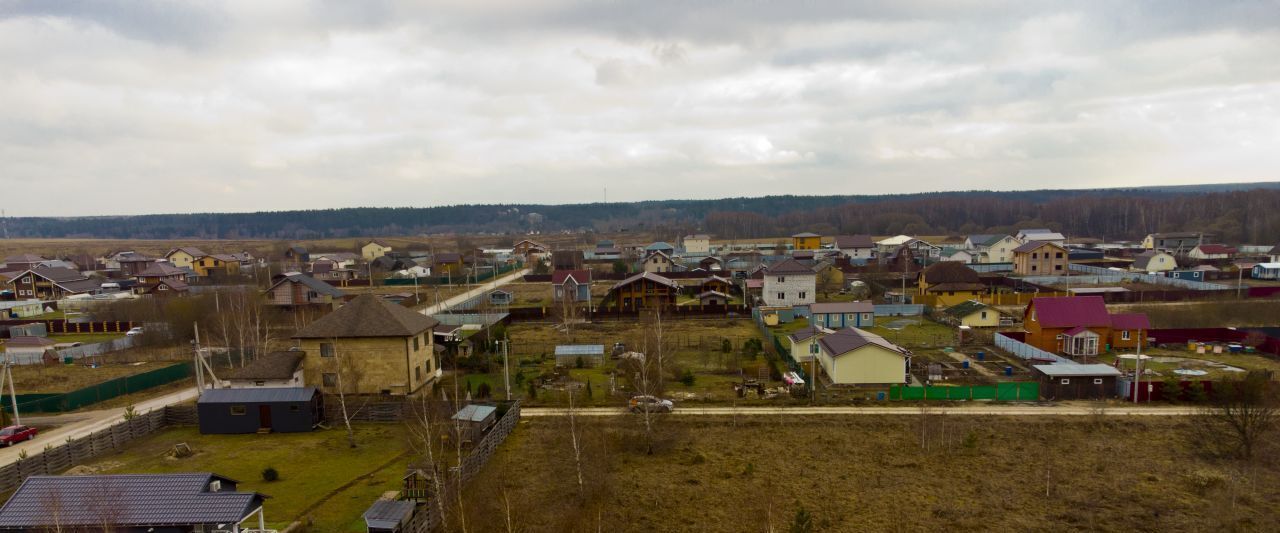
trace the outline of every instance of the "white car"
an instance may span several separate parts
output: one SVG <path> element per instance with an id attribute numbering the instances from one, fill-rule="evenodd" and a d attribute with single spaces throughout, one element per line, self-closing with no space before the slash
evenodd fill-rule
<path id="1" fill-rule="evenodd" d="M 132 327 L 125 335 L 131 337 L 141 335 L 145 332 L 144 331 L 143 327 Z"/>
<path id="2" fill-rule="evenodd" d="M 664 413 L 668 413 L 672 412 L 674 405 L 671 400 L 658 398 L 650 395 L 636 396 L 630 399 L 628 406 L 631 411 L 635 413 L 647 412 Z"/>

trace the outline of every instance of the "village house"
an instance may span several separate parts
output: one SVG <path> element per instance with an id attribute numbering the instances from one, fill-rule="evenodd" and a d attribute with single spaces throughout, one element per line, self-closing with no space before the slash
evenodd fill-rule
<path id="1" fill-rule="evenodd" d="M 146 270 L 153 264 L 159 262 L 154 258 L 144 255 L 132 252 L 128 252 L 115 256 L 114 261 L 118 266 L 118 269 L 123 276 L 134 277 Z"/>
<path id="2" fill-rule="evenodd" d="M 446 277 L 451 280 L 465 276 L 465 264 L 462 254 L 455 252 L 441 252 L 434 255 L 431 270 L 434 275 L 438 277 Z"/>
<path id="3" fill-rule="evenodd" d="M 526 263 L 531 263 L 542 259 L 546 257 L 550 254 L 550 248 L 543 244 L 527 239 L 525 239 L 512 246 L 512 253 L 517 256 L 524 258 Z"/>
<path id="4" fill-rule="evenodd" d="M 1190 250 L 1187 255 L 1193 259 L 1206 260 L 1222 260 L 1231 259 L 1237 252 L 1236 248 L 1220 244 L 1201 244 Z"/>
<path id="5" fill-rule="evenodd" d="M 1273 262 L 1271 263 L 1264 263 L 1256 264 L 1248 269 L 1253 279 L 1270 280 L 1275 280 L 1280 279 L 1280 262 Z"/>
<path id="6" fill-rule="evenodd" d="M 723 293 L 727 295 L 737 291 L 736 287 L 728 278 L 712 275 L 701 280 L 698 285 L 699 291 L 715 291 Z"/>
<path id="7" fill-rule="evenodd" d="M 263 507 L 266 496 L 253 492 L 237 492 L 237 480 L 211 473 L 168 473 L 162 474 L 76 475 L 33 475 L 24 480 L 0 510 L 0 531 L 110 531 L 122 533 L 207 531 L 266 531 Z M 89 504 L 93 502 L 103 503 L 104 493 L 110 498 L 111 512 L 104 514 L 101 505 Z"/>
<path id="8" fill-rule="evenodd" d="M 438 323 L 435 319 L 383 300 L 371 294 L 355 297 L 345 305 L 304 327 L 292 336 L 300 349 L 306 353 L 303 365 L 306 383 L 317 385 L 327 393 L 337 393 L 340 378 L 347 392 L 361 394 L 405 395 L 415 393 L 437 377 L 439 367 L 435 352 L 432 330 Z"/>
<path id="9" fill-rule="evenodd" d="M 846 235 L 834 237 L 834 248 L 838 250 L 846 256 L 858 263 L 862 263 L 875 258 L 876 246 L 870 235 Z"/>
<path id="10" fill-rule="evenodd" d="M 1007 235 L 993 235 L 984 240 L 975 240 L 974 248 L 978 253 L 978 262 L 986 264 L 1005 264 L 1014 262 L 1014 250 L 1023 244 L 1014 237 Z"/>
<path id="11" fill-rule="evenodd" d="M 973 328 L 992 328 L 1000 326 L 1001 314 L 993 307 L 976 300 L 969 300 L 946 308 L 943 312 L 943 320 L 962 326 L 967 326 Z"/>
<path id="12" fill-rule="evenodd" d="M 834 333 L 834 331 L 823 327 L 810 325 L 810 326 L 797 330 L 788 335 L 788 339 L 790 342 L 790 353 L 792 358 L 798 362 L 807 362 L 812 360 L 819 352 L 819 347 L 817 342 L 822 336 Z"/>
<path id="13" fill-rule="evenodd" d="M 821 236 L 817 234 L 809 232 L 795 234 L 791 236 L 792 242 L 792 250 L 816 250 L 821 248 Z"/>
<path id="14" fill-rule="evenodd" d="M 762 296 L 766 306 L 784 306 L 807 305 L 815 302 L 816 294 L 816 274 L 812 268 L 804 265 L 792 258 L 787 258 L 775 264 L 765 267 L 763 274 L 763 291 Z"/>
<path id="15" fill-rule="evenodd" d="M 1050 240 L 1030 240 L 1013 250 L 1014 273 L 1018 275 L 1034 276 L 1047 275 L 1052 276 L 1069 275 L 1069 252 L 1062 246 Z"/>
<path id="16" fill-rule="evenodd" d="M 1166 233 L 1153 233 L 1146 236 L 1141 243 L 1142 248 L 1149 250 L 1159 250 L 1177 254 L 1184 254 L 1196 247 L 1208 241 L 1209 235 L 1198 232 L 1168 232 Z"/>
<path id="17" fill-rule="evenodd" d="M 310 432 L 324 422 L 323 395 L 314 387 L 294 387 L 221 388 L 203 391 L 196 403 L 200 434 L 233 434 Z"/>
<path id="18" fill-rule="evenodd" d="M 849 327 L 874 327 L 874 305 L 867 301 L 854 301 L 852 302 L 817 303 L 809 304 L 810 316 L 810 325 L 823 327 L 831 329 L 839 329 Z"/>
<path id="19" fill-rule="evenodd" d="M 1094 356 L 1109 350 L 1136 348 L 1140 343 L 1144 344 L 1150 325 L 1145 314 L 1113 314 L 1108 312 L 1102 296 L 1074 296 L 1070 297 L 1049 297 L 1033 298 L 1024 311 L 1023 324 L 1026 334 L 1023 342 L 1045 351 L 1076 356 Z"/>
<path id="20" fill-rule="evenodd" d="M 77 271 L 61 267 L 40 267 L 9 274 L 9 284 L 13 286 L 15 296 L 20 299 L 58 300 L 72 295 L 83 294 L 95 294 L 101 291 L 101 283 L 88 277 Z"/>
<path id="21" fill-rule="evenodd" d="M 138 273 L 134 276 L 140 285 L 144 287 L 154 286 L 162 281 L 168 280 L 177 281 L 185 283 L 187 280 L 187 271 L 166 262 L 151 262 L 146 269 Z"/>
<path id="22" fill-rule="evenodd" d="M 552 302 L 561 302 L 567 300 L 571 302 L 591 302 L 590 288 L 592 278 L 590 270 L 582 270 L 565 270 L 553 272 L 552 277 Z"/>
<path id="23" fill-rule="evenodd" d="M 683 237 L 682 241 L 685 254 L 696 255 L 705 255 L 710 253 L 710 236 L 705 234 L 688 235 Z"/>
<path id="24" fill-rule="evenodd" d="M 890 342 L 878 335 L 856 328 L 850 327 L 821 337 L 816 341 L 820 351 L 815 356 L 831 383 L 838 385 L 883 385 L 908 383 L 911 352 Z"/>
<path id="25" fill-rule="evenodd" d="M 327 283 L 297 272 L 291 272 L 276 277 L 276 281 L 266 290 L 267 297 L 266 301 L 268 305 L 288 308 L 313 307 L 336 309 L 343 301 L 344 293 L 339 289 Z"/>
<path id="26" fill-rule="evenodd" d="M 723 306 L 728 305 L 732 298 L 729 294 L 720 291 L 708 290 L 709 291 L 704 291 L 696 295 L 699 304 L 705 306 Z"/>
<path id="27" fill-rule="evenodd" d="M 163 279 L 151 285 L 141 286 L 140 293 L 146 295 L 157 297 L 184 296 L 190 292 L 190 286 L 184 281 L 177 279 Z"/>
<path id="28" fill-rule="evenodd" d="M 616 305 L 628 309 L 646 307 L 655 307 L 675 305 L 680 287 L 677 282 L 657 274 L 649 272 L 642 272 L 619 282 L 610 288 L 605 298 L 613 301 Z"/>
<path id="29" fill-rule="evenodd" d="M 1116 396 L 1117 386 L 1116 380 L 1121 376 L 1121 372 L 1113 366 L 1106 364 L 1077 364 L 1058 363 L 1032 365 L 1032 374 L 1040 384 L 1040 396 L 1046 400 L 1099 400 Z"/>
<path id="30" fill-rule="evenodd" d="M 674 263 L 670 256 L 661 250 L 649 252 L 643 261 L 640 270 L 651 273 L 666 273 L 672 271 Z"/>
<path id="31" fill-rule="evenodd" d="M 194 269 L 194 263 L 199 259 L 208 255 L 200 249 L 193 247 L 181 247 L 170 250 L 163 258 L 178 268 Z"/>
<path id="32" fill-rule="evenodd" d="M 311 262 L 330 261 L 336 265 L 336 268 L 352 268 L 356 266 L 360 258 L 360 255 L 350 252 L 328 252 L 324 253 L 309 254 L 309 258 Z"/>
<path id="33" fill-rule="evenodd" d="M 195 271 L 196 275 L 203 277 L 222 277 L 231 276 L 239 274 L 240 268 L 240 262 L 236 257 L 226 254 L 204 255 L 193 262 L 191 268 Z"/>
<path id="34" fill-rule="evenodd" d="M 1148 250 L 1134 256 L 1134 260 L 1131 266 L 1131 270 L 1139 272 L 1167 272 L 1177 269 L 1178 265 L 1175 257 L 1169 253 L 1158 250 Z"/>
<path id="35" fill-rule="evenodd" d="M 361 247 L 360 252 L 361 257 L 366 261 L 370 261 L 385 256 L 393 251 L 393 247 L 389 244 L 380 240 L 370 240 Z"/>
<path id="36" fill-rule="evenodd" d="M 297 350 L 275 351 L 259 357 L 243 367 L 237 367 L 221 371 L 219 377 L 223 382 L 224 386 L 232 388 L 255 388 L 260 387 L 273 388 L 302 387 L 306 384 L 302 366 L 305 356 L 304 352 Z"/>
<path id="37" fill-rule="evenodd" d="M 982 282 L 977 272 L 963 264 L 955 262 L 940 262 L 932 265 L 920 272 L 917 276 L 918 285 L 921 293 L 928 296 L 934 307 L 948 307 L 973 299 L 979 299 L 986 291 L 986 287 Z"/>

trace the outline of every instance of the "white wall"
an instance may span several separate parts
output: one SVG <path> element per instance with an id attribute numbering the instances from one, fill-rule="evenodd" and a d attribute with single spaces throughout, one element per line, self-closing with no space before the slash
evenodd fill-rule
<path id="1" fill-rule="evenodd" d="M 767 306 L 784 306 L 805 305 L 815 303 L 815 294 L 816 276 L 812 274 L 808 275 L 802 274 L 789 274 L 782 276 L 766 274 L 764 279 L 762 296 Z M 782 293 L 781 299 L 778 294 Z"/>

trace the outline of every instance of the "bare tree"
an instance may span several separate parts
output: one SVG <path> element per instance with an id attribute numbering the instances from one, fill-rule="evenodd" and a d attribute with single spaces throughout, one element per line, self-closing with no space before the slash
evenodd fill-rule
<path id="1" fill-rule="evenodd" d="M 353 409 L 349 407 L 347 400 L 348 385 L 354 393 L 359 394 L 359 388 L 363 375 L 363 371 L 356 362 L 345 356 L 334 339 L 330 339 L 334 354 L 334 365 L 336 384 L 341 412 L 348 439 L 349 446 L 353 448 L 358 447 L 351 422 L 368 401 L 362 402 L 360 406 Z"/>
<path id="2" fill-rule="evenodd" d="M 1276 387 L 1270 380 L 1269 373 L 1264 371 L 1250 371 L 1242 379 L 1220 383 L 1214 390 L 1212 401 L 1204 414 L 1207 423 L 1196 425 L 1201 442 L 1211 451 L 1235 456 L 1245 460 L 1252 459 L 1257 449 L 1275 429 L 1277 424 L 1278 404 Z"/>
<path id="3" fill-rule="evenodd" d="M 637 395 L 659 397 L 665 389 L 666 365 L 665 360 L 670 339 L 665 336 L 661 307 L 655 307 L 646 318 L 645 330 L 640 343 L 642 350 L 640 357 L 625 359 L 623 366 Z M 652 409 L 642 405 L 638 410 L 643 426 L 646 454 L 654 454 L 656 426 L 660 415 Z"/>
<path id="4" fill-rule="evenodd" d="M 49 524 L 44 530 L 50 533 L 62 533 L 64 530 L 62 523 L 68 505 L 64 500 L 62 493 L 56 487 L 52 487 L 40 495 L 40 502 L 41 510 L 49 522 Z"/>
<path id="5" fill-rule="evenodd" d="M 821 266 L 817 273 L 816 280 L 816 289 L 826 298 L 831 292 L 840 290 L 840 283 L 834 265 L 826 264 Z"/>
<path id="6" fill-rule="evenodd" d="M 566 414 L 569 423 L 570 435 L 573 450 L 576 473 L 576 479 L 580 497 L 585 496 L 582 457 L 582 448 L 580 440 L 580 434 L 577 426 L 576 415 L 576 410 L 574 400 L 575 392 L 571 386 L 567 389 L 568 401 L 568 407 Z"/>
<path id="7" fill-rule="evenodd" d="M 420 470 L 430 485 L 431 493 L 428 499 L 434 507 L 441 524 L 446 522 L 448 507 L 445 501 L 446 479 L 439 462 L 444 456 L 443 440 L 444 430 L 447 426 L 440 419 L 440 411 L 430 400 L 428 394 L 423 394 L 409 422 L 410 444 L 419 458 Z"/>

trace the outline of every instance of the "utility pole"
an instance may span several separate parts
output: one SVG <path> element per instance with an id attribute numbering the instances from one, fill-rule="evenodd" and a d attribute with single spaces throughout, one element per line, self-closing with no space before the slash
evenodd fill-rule
<path id="1" fill-rule="evenodd" d="M 1241 298 L 1242 291 L 1243 277 L 1243 269 L 1237 267 L 1238 275 L 1237 292 L 1236 296 L 1238 300 Z M 1203 277 L 1207 278 L 1207 275 Z"/>
<path id="2" fill-rule="evenodd" d="M 2 397 L 6 382 L 9 389 L 10 397 L 14 419 L 14 425 L 21 425 L 20 415 L 16 398 L 16 391 L 13 381 L 11 369 L 13 362 L 13 355 L 11 354 L 4 360 L 3 374 L 0 378 L 0 397 Z"/>
<path id="3" fill-rule="evenodd" d="M 193 363 L 195 367 L 198 395 L 202 395 L 204 390 L 204 382 L 203 369 L 201 365 L 202 360 L 199 334 L 198 323 L 194 323 L 194 359 Z"/>
<path id="4" fill-rule="evenodd" d="M 506 392 L 506 400 L 511 401 L 510 377 L 509 370 L 509 336 L 506 336 L 502 342 L 504 371 L 504 388 Z"/>
<path id="5" fill-rule="evenodd" d="M 1135 363 L 1134 392 L 1133 399 L 1136 405 L 1139 401 L 1139 389 L 1141 372 L 1142 350 L 1143 339 L 1142 334 L 1142 329 L 1138 328 L 1138 345 Z"/>
<path id="6" fill-rule="evenodd" d="M 0 209 L 0 226 L 3 230 L 3 237 L 5 240 L 9 240 L 9 235 L 7 227 L 7 214 L 4 210 Z"/>

